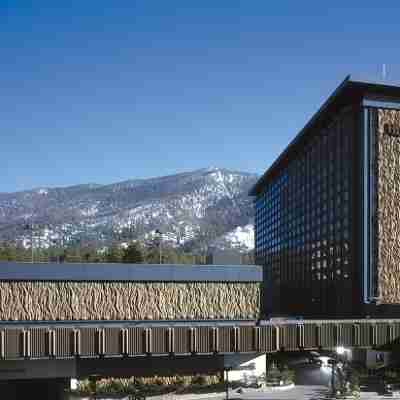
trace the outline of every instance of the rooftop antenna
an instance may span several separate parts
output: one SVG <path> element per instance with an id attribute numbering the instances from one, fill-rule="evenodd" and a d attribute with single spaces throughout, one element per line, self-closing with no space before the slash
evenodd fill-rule
<path id="1" fill-rule="evenodd" d="M 382 79 L 385 80 L 386 80 L 387 74 L 386 64 L 383 64 L 382 67 Z"/>

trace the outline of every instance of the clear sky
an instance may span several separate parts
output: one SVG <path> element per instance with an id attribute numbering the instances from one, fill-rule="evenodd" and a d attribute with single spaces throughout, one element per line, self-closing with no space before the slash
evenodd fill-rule
<path id="1" fill-rule="evenodd" d="M 379 79 L 383 62 L 387 64 L 388 78 L 400 83 L 400 2 L 396 1 L 329 1 L 201 0 L 81 1 L 1 0 L 0 5 L 0 192 L 48 186 L 61 186 L 83 183 L 109 183 L 126 179 L 156 176 L 212 166 L 262 173 L 280 153 L 336 86 L 350 73 L 370 79 Z"/>

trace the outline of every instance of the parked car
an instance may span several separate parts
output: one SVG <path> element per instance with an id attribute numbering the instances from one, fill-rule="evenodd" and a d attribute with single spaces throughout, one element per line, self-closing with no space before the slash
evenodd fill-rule
<path id="1" fill-rule="evenodd" d="M 307 362 L 310 364 L 321 366 L 322 364 L 322 360 L 320 359 L 321 355 L 318 352 L 312 351 L 308 354 L 307 358 Z"/>
<path id="2" fill-rule="evenodd" d="M 308 357 L 307 358 L 308 363 L 322 367 L 328 367 L 333 364 L 335 365 L 338 363 L 336 359 L 325 355 L 322 355 L 316 352 L 310 352 Z"/>

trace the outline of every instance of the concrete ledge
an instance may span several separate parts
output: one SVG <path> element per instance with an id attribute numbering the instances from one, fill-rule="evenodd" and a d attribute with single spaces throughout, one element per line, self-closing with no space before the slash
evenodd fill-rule
<path id="1" fill-rule="evenodd" d="M 109 264 L 96 263 L 92 264 L 66 263 L 22 263 L 0 262 L 0 281 L 76 281 L 80 282 L 89 281 L 115 281 L 124 282 L 128 281 L 145 282 L 262 282 L 262 267 L 253 265 L 200 265 L 154 264 Z"/>

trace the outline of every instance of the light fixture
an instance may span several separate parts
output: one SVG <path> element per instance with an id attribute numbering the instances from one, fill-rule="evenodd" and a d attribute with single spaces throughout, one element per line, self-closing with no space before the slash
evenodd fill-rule
<path id="1" fill-rule="evenodd" d="M 343 346 L 340 346 L 336 348 L 336 353 L 340 355 L 341 355 L 345 354 L 346 350 Z"/>

